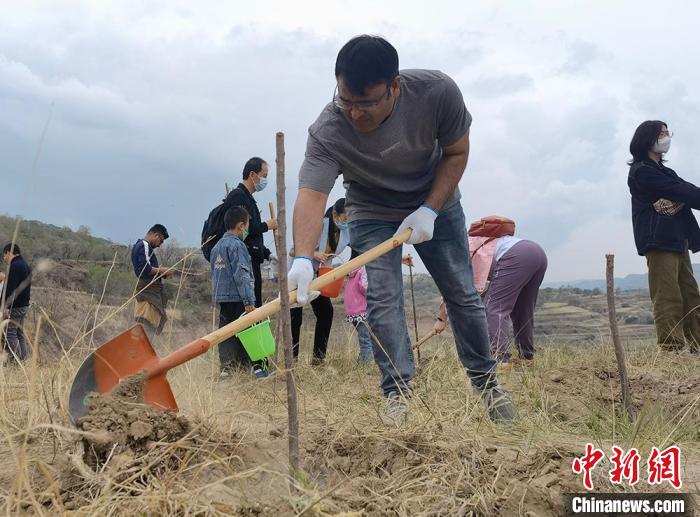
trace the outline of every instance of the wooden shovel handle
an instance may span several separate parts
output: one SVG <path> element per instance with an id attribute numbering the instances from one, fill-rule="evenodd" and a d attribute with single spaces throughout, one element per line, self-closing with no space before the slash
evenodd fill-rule
<path id="1" fill-rule="evenodd" d="M 411 229 L 407 229 L 400 234 L 380 244 L 368 251 L 334 269 L 330 272 L 318 277 L 312 281 L 309 287 L 309 291 L 316 291 L 342 278 L 388 252 L 402 245 L 411 235 Z M 213 346 L 225 340 L 244 329 L 280 311 L 280 301 L 278 297 L 277 299 L 257 309 L 237 320 L 215 331 L 204 337 Z M 290 304 L 296 303 L 297 290 L 289 292 Z"/>
<path id="2" fill-rule="evenodd" d="M 280 297 L 260 307 L 217 330 L 182 347 L 161 359 L 156 366 L 148 371 L 149 377 L 168 370 L 204 353 L 213 347 L 254 324 L 259 322 L 279 312 L 281 304 Z M 329 272 L 314 279 L 309 286 L 309 291 L 317 291 L 326 286 L 360 268 L 373 260 L 402 245 L 410 237 L 412 230 L 409 228 L 353 259 L 345 263 Z M 296 303 L 297 291 L 289 292 L 290 305 Z"/>
<path id="3" fill-rule="evenodd" d="M 274 207 L 272 202 L 269 202 L 269 208 L 271 219 L 276 219 L 275 214 Z M 276 251 L 277 249 L 277 230 L 273 230 L 273 241 L 275 248 Z"/>
<path id="4" fill-rule="evenodd" d="M 315 278 L 309 286 L 309 291 L 316 291 L 342 278 L 388 252 L 402 245 L 411 235 L 411 229 L 407 229 L 400 234 L 380 244 L 368 251 L 334 269 L 330 272 Z M 210 342 L 212 346 L 216 345 L 235 334 L 264 319 L 280 311 L 280 297 L 247 314 L 235 321 L 209 334 L 203 338 Z M 295 290 L 289 293 L 290 306 L 296 303 L 297 292 Z"/>

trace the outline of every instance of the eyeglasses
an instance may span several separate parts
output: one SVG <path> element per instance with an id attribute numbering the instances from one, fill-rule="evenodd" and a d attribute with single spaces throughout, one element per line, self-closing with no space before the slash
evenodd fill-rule
<path id="1" fill-rule="evenodd" d="M 659 134 L 659 137 L 665 137 L 663 136 L 673 137 L 674 133 L 671 131 L 666 130 L 662 130 Z"/>
<path id="2" fill-rule="evenodd" d="M 369 110 L 379 105 L 382 101 L 391 97 L 391 91 L 388 85 L 387 88 L 386 93 L 376 100 L 358 101 L 347 101 L 338 96 L 338 87 L 336 86 L 333 97 L 333 102 L 336 107 L 344 111 L 349 111 L 354 108 L 363 111 Z"/>

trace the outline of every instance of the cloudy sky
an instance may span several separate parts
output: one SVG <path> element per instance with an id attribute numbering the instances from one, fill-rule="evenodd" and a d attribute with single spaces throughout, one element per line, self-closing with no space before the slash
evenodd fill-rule
<path id="1" fill-rule="evenodd" d="M 334 92 L 334 56 L 345 41 L 359 33 L 381 34 L 392 42 L 399 52 L 401 67 L 441 69 L 457 80 L 474 119 L 470 162 L 460 186 L 468 221 L 489 214 L 504 214 L 516 220 L 519 236 L 541 242 L 550 257 L 547 281 L 602 277 L 605 252 L 616 253 L 618 275 L 645 270 L 633 246 L 626 179 L 629 140 L 638 122 L 651 118 L 664 119 L 675 133 L 668 164 L 689 181 L 700 181 L 691 150 L 700 148 L 700 101 L 691 94 L 700 90 L 700 50 L 697 33 L 698 5 L 690 2 L 626 1 L 401 1 L 199 2 L 149 0 L 84 2 L 0 2 L 0 212 L 72 227 L 89 226 L 94 234 L 120 242 L 134 241 L 152 222 L 163 222 L 178 242 L 189 245 L 198 243 L 203 220 L 224 194 L 224 183 L 238 184 L 243 163 L 254 154 L 273 162 L 275 131 L 286 132 L 288 204 L 292 205 L 308 127 Z M 258 198 L 261 208 L 274 198 L 275 182 Z M 36 169 L 33 165 L 45 126 L 46 132 Z M 334 198 L 343 194 L 339 181 Z"/>

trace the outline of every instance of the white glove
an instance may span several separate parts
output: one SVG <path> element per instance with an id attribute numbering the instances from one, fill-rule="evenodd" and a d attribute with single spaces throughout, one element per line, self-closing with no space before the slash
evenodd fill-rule
<path id="1" fill-rule="evenodd" d="M 415 245 L 432 239 L 434 230 L 434 224 L 437 217 L 438 213 L 429 207 L 422 205 L 415 211 L 405 218 L 399 227 L 395 235 L 401 234 L 407 227 L 413 230 L 411 236 L 405 243 Z"/>
<path id="2" fill-rule="evenodd" d="M 297 289 L 297 301 L 299 306 L 302 306 L 309 301 L 309 293 L 308 288 L 314 276 L 314 272 L 311 260 L 305 257 L 296 257 L 293 261 L 290 269 L 288 273 L 288 281 L 290 290 Z"/>
<path id="3" fill-rule="evenodd" d="M 320 291 L 309 291 L 308 294 L 308 298 L 305 303 L 310 303 L 320 296 Z M 290 309 L 298 308 L 303 307 L 304 303 L 297 302 L 295 303 L 290 305 Z"/>

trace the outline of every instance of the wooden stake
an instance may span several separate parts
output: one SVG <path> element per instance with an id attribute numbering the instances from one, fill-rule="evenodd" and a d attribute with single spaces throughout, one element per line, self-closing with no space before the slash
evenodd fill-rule
<path id="1" fill-rule="evenodd" d="M 410 254 L 409 255 L 410 262 L 409 267 L 410 285 L 413 315 L 414 329 L 415 339 L 415 343 L 418 343 L 419 339 L 418 329 L 416 308 L 414 290 L 413 269 L 412 262 L 412 258 Z M 413 347 L 417 350 L 418 359 L 420 360 L 420 349 L 416 346 Z"/>
<path id="2" fill-rule="evenodd" d="M 278 255 L 278 270 L 281 310 L 279 317 L 281 321 L 287 389 L 288 421 L 288 444 L 290 471 L 293 480 L 297 479 L 299 474 L 299 431 L 297 394 L 293 370 L 294 362 L 292 344 L 290 309 L 287 269 L 287 263 L 284 259 L 287 255 L 286 232 L 285 172 L 284 132 L 277 132 L 276 138 L 277 195 L 278 215 L 278 230 L 276 234 L 276 247 Z"/>
<path id="3" fill-rule="evenodd" d="M 631 403 L 628 381 L 624 350 L 620 340 L 616 315 L 614 289 L 614 254 L 606 254 L 606 272 L 608 312 L 612 338 L 616 356 L 620 381 L 623 404 L 629 417 L 632 418 L 634 409 Z"/>

